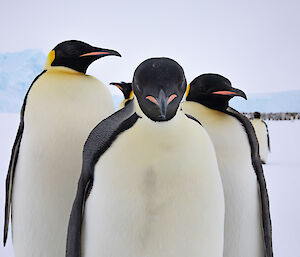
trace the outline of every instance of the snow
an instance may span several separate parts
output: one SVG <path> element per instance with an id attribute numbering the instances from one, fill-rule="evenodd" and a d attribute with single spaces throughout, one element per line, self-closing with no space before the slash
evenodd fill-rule
<path id="1" fill-rule="evenodd" d="M 275 257 L 300 257 L 300 246 L 299 241 L 300 221 L 299 217 L 300 209 L 300 202 L 298 199 L 300 192 L 299 182 L 300 176 L 300 163 L 299 152 L 300 138 L 298 134 L 300 130 L 300 121 L 267 121 L 269 127 L 272 152 L 269 157 L 269 163 L 264 166 L 265 175 L 268 187 L 270 199 L 272 221 L 273 225 L 273 244 Z M 10 114 L 0 113 L 0 192 L 1 196 L 0 205 L 0 230 L 2 231 L 3 224 L 4 202 L 4 187 L 7 168 L 10 156 L 11 147 L 13 143 L 19 120 L 18 114 Z M 9 235 L 7 247 L 0 246 L 0 257 L 13 257 L 11 240 L 11 236 Z"/>
<path id="2" fill-rule="evenodd" d="M 300 157 L 299 152 L 300 139 L 299 135 L 300 127 L 300 121 L 268 121 L 267 123 L 269 128 L 270 134 L 271 153 L 269 157 L 269 163 L 264 166 L 265 176 L 269 191 L 271 214 L 273 226 L 273 237 L 274 257 L 299 257 L 300 255 L 299 233 L 300 229 L 300 221 L 299 217 L 300 211 L 300 203 L 299 199 L 300 191 L 299 183 L 300 177 Z"/>

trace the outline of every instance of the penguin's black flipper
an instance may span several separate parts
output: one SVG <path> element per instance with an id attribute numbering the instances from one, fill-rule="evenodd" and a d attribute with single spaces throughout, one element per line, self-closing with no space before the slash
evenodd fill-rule
<path id="1" fill-rule="evenodd" d="M 18 158 L 19 150 L 22 138 L 24 127 L 24 116 L 27 99 L 27 97 L 31 88 L 40 76 L 46 72 L 46 70 L 44 70 L 35 78 L 28 90 L 25 96 L 20 114 L 20 120 L 19 127 L 17 133 L 12 150 L 11 155 L 8 171 L 6 179 L 6 188 L 5 207 L 4 224 L 3 243 L 4 247 L 6 244 L 8 233 L 9 223 L 9 219 L 10 215 L 12 216 L 11 208 L 13 184 L 15 172 L 16 167 Z"/>
<path id="2" fill-rule="evenodd" d="M 271 151 L 270 146 L 269 132 L 268 127 L 266 123 L 267 122 L 261 121 L 265 124 L 267 132 L 267 137 L 268 147 L 269 151 Z"/>
<path id="3" fill-rule="evenodd" d="M 12 150 L 11 155 L 8 171 L 6 179 L 6 188 L 5 209 L 5 215 L 4 226 L 3 243 L 4 247 L 6 244 L 8 233 L 9 223 L 9 219 L 11 211 L 12 194 L 13 184 L 13 180 L 16 166 L 18 158 L 19 150 L 23 132 L 24 127 L 24 123 L 22 119 L 21 119 L 16 137 Z"/>
<path id="4" fill-rule="evenodd" d="M 224 112 L 238 119 L 243 126 L 247 134 L 251 150 L 252 165 L 256 173 L 260 191 L 261 201 L 262 218 L 264 235 L 264 239 L 265 257 L 273 257 L 272 238 L 272 226 L 271 221 L 269 203 L 269 199 L 265 179 L 262 166 L 261 161 L 259 154 L 259 147 L 254 128 L 253 127 L 249 119 L 237 111 L 230 107 Z"/>
<path id="5" fill-rule="evenodd" d="M 85 143 L 83 153 L 83 161 L 82 172 L 78 184 L 76 197 L 73 204 L 68 227 L 67 245 L 66 252 L 66 257 L 81 257 L 81 230 L 84 212 L 84 205 L 93 184 L 94 172 L 94 167 L 101 156 L 111 145 L 120 133 L 132 127 L 138 119 L 138 115 L 134 111 L 134 104 L 132 100 L 130 103 L 123 108 L 102 121 L 93 129 Z"/>

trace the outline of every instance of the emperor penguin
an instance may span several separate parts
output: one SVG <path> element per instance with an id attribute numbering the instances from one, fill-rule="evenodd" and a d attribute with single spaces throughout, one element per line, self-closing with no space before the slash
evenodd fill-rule
<path id="1" fill-rule="evenodd" d="M 120 82 L 120 83 L 115 82 L 111 82 L 110 85 L 113 85 L 120 89 L 123 94 L 124 98 L 124 99 L 121 103 L 118 108 L 118 110 L 122 109 L 125 105 L 129 103 L 129 101 L 133 99 L 133 92 L 131 84 L 133 83 Z"/>
<path id="2" fill-rule="evenodd" d="M 197 77 L 190 83 L 185 101 L 181 106 L 184 112 L 193 116 L 200 121 L 203 126 L 207 131 L 214 145 L 223 184 L 225 200 L 225 221 L 224 244 L 224 257 L 269 257 L 273 256 L 272 249 L 272 237 L 271 224 L 268 195 L 263 171 L 260 160 L 258 149 L 258 143 L 252 126 L 250 120 L 228 105 L 229 100 L 237 95 L 246 99 L 246 96 L 244 92 L 231 86 L 231 82 L 226 78 L 217 74 L 204 74 Z"/>
<path id="3" fill-rule="evenodd" d="M 258 112 L 254 112 L 254 119 L 251 121 L 253 126 L 255 130 L 256 135 L 259 143 L 259 152 L 262 163 L 262 164 L 266 164 L 267 162 L 268 153 L 270 150 L 270 143 L 268 127 L 266 123 L 261 119 L 261 114 Z"/>
<path id="4" fill-rule="evenodd" d="M 49 53 L 44 69 L 33 81 L 25 97 L 21 111 L 19 127 L 12 150 L 6 182 L 6 196 L 4 234 L 3 243 L 6 244 L 10 214 L 12 218 L 12 225 L 13 245 L 15 257 L 27 256 L 32 257 L 57 257 L 65 255 L 67 230 L 69 217 L 76 192 L 76 187 L 81 172 L 83 146 L 92 128 L 105 118 L 114 112 L 112 97 L 108 89 L 96 78 L 85 74 L 88 67 L 92 62 L 102 57 L 111 55 L 120 56 L 117 51 L 95 47 L 80 41 L 72 40 L 60 43 Z"/>
<path id="5" fill-rule="evenodd" d="M 193 117 L 187 116 L 178 108 L 186 88 L 186 81 L 183 69 L 177 62 L 168 58 L 150 58 L 141 63 L 134 72 L 132 87 L 135 97 L 129 104 L 100 123 L 90 134 L 84 146 L 82 171 L 69 222 L 66 257 L 106 257 L 110 256 L 127 257 L 180 257 L 184 256 L 195 257 L 223 257 L 224 215 L 224 195 L 216 158 L 212 142 L 204 129 Z"/>

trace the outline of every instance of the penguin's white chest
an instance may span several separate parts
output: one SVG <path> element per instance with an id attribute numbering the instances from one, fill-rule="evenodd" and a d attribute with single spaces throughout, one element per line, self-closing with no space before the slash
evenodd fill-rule
<path id="1" fill-rule="evenodd" d="M 83 232 L 83 256 L 88 257 L 98 256 L 103 257 L 113 256 L 124 257 L 162 257 L 174 257 L 178 256 L 203 257 L 210 256 L 221 257 L 223 248 L 223 226 L 224 212 L 223 191 L 213 148 L 206 134 L 199 125 L 193 121 L 187 120 L 193 126 L 174 129 L 168 134 L 158 134 L 159 130 L 147 130 L 143 125 L 143 121 L 138 120 L 134 127 L 120 135 L 110 148 L 101 158 L 95 168 L 94 185 L 86 204 Z M 182 130 L 188 133 L 193 133 L 191 138 L 182 136 Z"/>
<path id="2" fill-rule="evenodd" d="M 34 84 L 28 96 L 24 119 L 24 129 L 14 181 L 12 209 L 13 213 L 12 227 L 15 256 L 45 257 L 64 256 L 65 250 L 68 220 L 72 205 L 76 192 L 76 188 L 81 169 L 83 145 L 89 133 L 98 122 L 113 112 L 112 99 L 104 86 L 94 78 L 77 73 L 59 73 L 46 71 Z"/>
<path id="3" fill-rule="evenodd" d="M 252 122 L 253 128 L 254 126 L 255 131 L 259 144 L 259 151 L 261 159 L 265 164 L 267 162 L 268 152 L 269 152 L 268 147 L 268 139 L 267 134 L 268 134 L 266 126 L 260 119 L 254 119 Z"/>
<path id="4" fill-rule="evenodd" d="M 224 190 L 225 202 L 225 222 L 224 245 L 224 257 L 263 257 L 264 253 L 263 244 L 263 234 L 261 220 L 260 195 L 255 171 L 252 165 L 250 145 L 245 130 L 240 122 L 235 118 L 222 112 L 210 109 L 200 104 L 193 102 L 184 102 L 182 105 L 184 111 L 198 119 L 201 122 L 208 133 L 215 147 L 218 162 Z"/>

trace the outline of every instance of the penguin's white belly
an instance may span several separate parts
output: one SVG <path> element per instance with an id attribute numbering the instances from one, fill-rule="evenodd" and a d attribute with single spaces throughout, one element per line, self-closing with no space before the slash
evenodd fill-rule
<path id="1" fill-rule="evenodd" d="M 259 144 L 259 151 L 261 159 L 266 163 L 267 162 L 268 152 L 269 151 L 268 149 L 267 130 L 265 124 L 259 119 L 254 119 L 252 122 L 253 128 L 254 126 L 255 131 Z"/>
<path id="2" fill-rule="evenodd" d="M 226 205 L 225 222 L 224 255 L 224 257 L 264 257 L 264 254 L 262 222 L 260 202 L 260 195 L 254 170 L 251 168 L 250 164 L 244 167 L 232 163 L 236 160 L 224 159 L 220 157 L 218 160 L 220 170 L 224 189 L 225 201 Z"/>
<path id="3" fill-rule="evenodd" d="M 98 122 L 114 111 L 110 95 L 106 93 L 105 88 L 101 89 L 101 84 L 92 77 L 80 75 L 66 75 L 62 77 L 58 74 L 54 74 L 46 72 L 32 88 L 28 96 L 25 114 L 25 124 L 14 181 L 12 208 L 13 216 L 12 223 L 13 241 L 15 257 L 61 257 L 65 256 L 67 228 L 70 212 L 76 192 L 77 183 L 81 170 L 83 145 L 89 133 Z"/>
<path id="4" fill-rule="evenodd" d="M 224 244 L 224 257 L 264 257 L 263 234 L 261 217 L 260 196 L 256 175 L 252 165 L 250 147 L 248 139 L 244 129 L 238 120 L 231 116 L 218 111 L 213 110 L 194 102 L 185 102 L 182 106 L 184 111 L 198 119 L 207 131 L 214 145 L 216 151 L 218 163 L 224 189 L 225 203 L 225 221 Z"/>
<path id="5" fill-rule="evenodd" d="M 193 121 L 187 120 L 195 125 L 194 129 L 184 128 L 180 129 L 173 136 L 171 128 L 169 133 L 158 136 L 150 129 L 145 133 L 146 128 L 142 126 L 142 121 L 138 120 L 134 127 L 120 135 L 113 144 L 101 158 L 95 168 L 95 174 L 93 188 L 85 206 L 85 211 L 83 229 L 83 257 L 108 257 L 112 256 L 125 257 L 180 257 L 184 256 L 195 257 L 221 257 L 223 252 L 224 206 L 223 190 L 212 145 L 204 129 Z M 182 131 L 189 135 L 194 136 L 183 136 Z"/>

